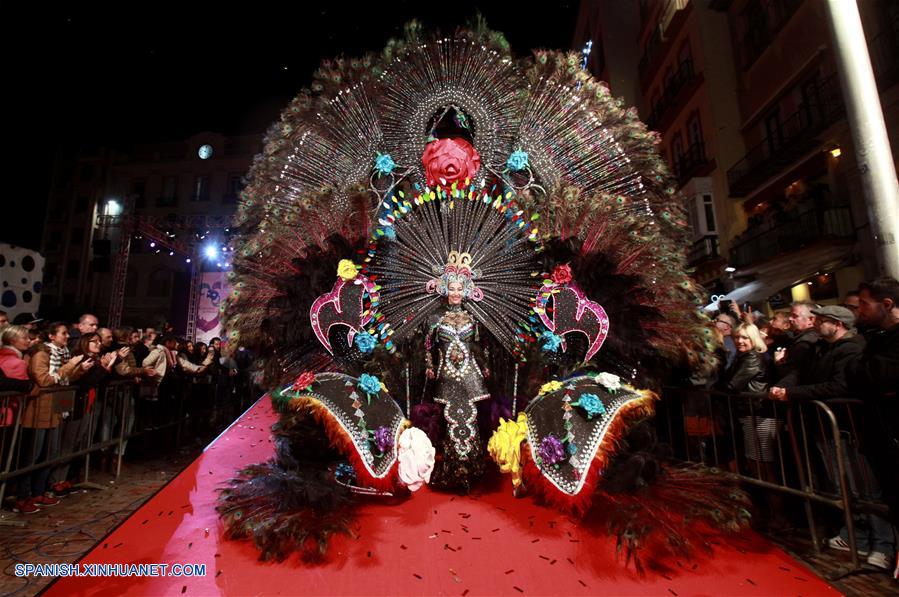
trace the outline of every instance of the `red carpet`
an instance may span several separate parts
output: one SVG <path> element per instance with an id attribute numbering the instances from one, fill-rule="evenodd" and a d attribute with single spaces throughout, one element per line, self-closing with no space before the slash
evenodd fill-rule
<path id="1" fill-rule="evenodd" d="M 358 521 L 358 538 L 336 538 L 327 564 L 306 567 L 295 558 L 284 563 L 259 563 L 252 544 L 223 541 L 214 506 L 217 489 L 241 465 L 265 460 L 272 452 L 268 428 L 276 417 L 264 398 L 218 439 L 197 460 L 82 559 L 81 563 L 177 563 L 206 564 L 206 577 L 63 578 L 49 588 L 46 595 L 294 595 L 384 595 L 407 594 L 444 595 L 710 595 L 834 595 L 838 593 L 795 560 L 754 533 L 722 538 L 712 554 L 693 561 L 672 561 L 668 572 L 641 577 L 615 560 L 615 540 L 588 531 L 554 511 L 537 506 L 531 499 L 513 499 L 508 478 L 481 496 L 462 498 L 422 490 L 398 506 L 375 502 L 363 508 Z"/>

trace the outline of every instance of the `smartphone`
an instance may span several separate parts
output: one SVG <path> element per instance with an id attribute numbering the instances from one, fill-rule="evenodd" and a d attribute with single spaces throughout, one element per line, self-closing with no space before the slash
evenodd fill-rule
<path id="1" fill-rule="evenodd" d="M 721 299 L 718 304 L 719 306 L 719 310 L 723 312 L 730 312 L 733 301 L 729 299 Z"/>

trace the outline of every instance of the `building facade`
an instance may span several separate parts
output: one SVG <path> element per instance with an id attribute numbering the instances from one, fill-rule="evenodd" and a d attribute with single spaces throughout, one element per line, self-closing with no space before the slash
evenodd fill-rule
<path id="1" fill-rule="evenodd" d="M 638 56 L 638 105 L 642 119 L 662 136 L 660 149 L 687 200 L 694 235 L 688 256 L 698 281 L 709 289 L 709 298 L 725 293 L 739 301 L 776 309 L 801 298 L 833 303 L 875 272 L 875 253 L 843 101 L 824 1 L 817 0 L 636 0 L 632 5 L 640 24 L 632 49 Z M 899 3 L 882 0 L 859 2 L 869 50 L 895 158 L 899 141 L 899 87 Z M 593 18 L 593 24 L 604 32 L 616 27 L 613 21 Z"/>
<path id="2" fill-rule="evenodd" d="M 191 273 L 197 266 L 205 270 L 227 268 L 227 230 L 252 160 L 262 147 L 262 135 L 227 136 L 207 131 L 179 141 L 114 148 L 81 149 L 69 158 L 57 158 L 41 249 L 47 260 L 42 310 L 70 317 L 86 309 L 97 314 L 104 323 L 115 300 L 123 300 L 122 323 L 142 327 L 169 322 L 182 331 L 186 317 Z M 130 241 L 127 272 L 123 292 L 114 291 L 113 276 L 123 241 Z M 203 247 L 215 246 L 214 254 L 203 255 Z"/>

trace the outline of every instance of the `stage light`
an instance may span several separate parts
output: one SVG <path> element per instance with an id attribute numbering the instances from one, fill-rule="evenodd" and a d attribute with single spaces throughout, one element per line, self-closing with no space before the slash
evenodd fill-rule
<path id="1" fill-rule="evenodd" d="M 150 248 L 154 248 L 156 247 L 156 243 L 154 242 L 150 242 Z"/>
<path id="2" fill-rule="evenodd" d="M 728 273 L 732 273 L 736 271 L 736 268 L 731 266 L 728 266 L 724 268 L 724 271 Z"/>
<path id="3" fill-rule="evenodd" d="M 839 158 L 841 155 L 841 149 L 840 147 L 836 147 L 830 150 L 830 155 L 834 158 Z"/>
<path id="4" fill-rule="evenodd" d="M 204 255 L 211 260 L 217 258 L 219 253 L 219 250 L 217 246 L 213 244 L 209 244 L 204 247 Z"/>
<path id="5" fill-rule="evenodd" d="M 191 259 L 190 258 L 186 258 L 185 261 L 187 263 L 191 263 Z"/>

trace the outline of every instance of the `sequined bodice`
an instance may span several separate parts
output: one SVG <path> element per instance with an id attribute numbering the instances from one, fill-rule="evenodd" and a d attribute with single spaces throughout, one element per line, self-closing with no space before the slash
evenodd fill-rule
<path id="1" fill-rule="evenodd" d="M 438 344 L 444 356 L 440 373 L 448 377 L 460 380 L 470 372 L 471 367 L 476 367 L 471 355 L 470 343 L 474 335 L 474 326 L 470 321 L 458 328 L 452 324 L 441 321 L 437 329 Z"/>

